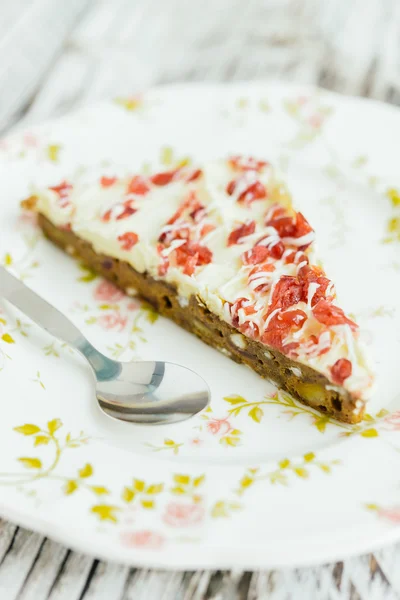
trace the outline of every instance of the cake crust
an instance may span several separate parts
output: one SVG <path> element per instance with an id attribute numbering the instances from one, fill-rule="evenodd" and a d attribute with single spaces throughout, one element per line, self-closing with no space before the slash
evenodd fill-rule
<path id="1" fill-rule="evenodd" d="M 307 366 L 290 359 L 276 349 L 244 336 L 236 329 L 213 313 L 193 294 L 189 299 L 187 305 L 183 306 L 175 286 L 151 276 L 147 273 L 139 273 L 127 262 L 95 252 L 91 244 L 80 238 L 73 232 L 56 226 L 43 215 L 39 213 L 38 222 L 46 237 L 61 248 L 82 261 L 88 266 L 126 292 L 133 288 L 162 315 L 170 319 L 188 331 L 194 334 L 207 344 L 229 355 L 232 360 L 245 364 L 257 373 L 289 393 L 304 404 L 346 423 L 356 423 L 362 420 L 365 410 L 365 402 L 354 398 L 344 389 L 334 385 L 322 374 Z"/>

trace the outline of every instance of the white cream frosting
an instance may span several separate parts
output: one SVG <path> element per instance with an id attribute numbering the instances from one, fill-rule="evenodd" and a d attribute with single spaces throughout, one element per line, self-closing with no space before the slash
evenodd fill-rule
<path id="1" fill-rule="evenodd" d="M 145 179 L 147 190 L 145 194 L 129 192 L 130 178 L 89 183 L 71 182 L 72 188 L 61 192 L 52 189 L 36 190 L 37 202 L 36 209 L 57 226 L 71 228 L 76 235 L 92 244 L 95 251 L 126 261 L 139 271 L 167 281 L 175 285 L 182 300 L 194 295 L 214 313 L 240 330 L 242 334 L 262 340 L 263 333 L 287 311 L 300 310 L 307 317 L 300 328 L 296 327 L 285 333 L 284 344 L 299 343 L 294 359 L 322 373 L 332 381 L 331 367 L 341 358 L 351 361 L 352 373 L 344 380 L 343 387 L 361 398 L 367 397 L 372 381 L 371 373 L 357 339 L 358 335 L 348 323 L 325 326 L 313 314 L 314 297 L 321 285 L 312 280 L 308 285 L 306 297 L 288 307 L 271 309 L 275 289 L 283 275 L 294 279 L 307 264 L 317 265 L 313 231 L 281 233 L 269 223 L 277 207 L 283 207 L 281 216 L 294 220 L 296 215 L 286 188 L 277 178 L 271 165 L 254 163 L 242 158 L 236 161 L 222 160 L 206 164 L 202 167 L 200 176 L 189 182 L 195 170 L 185 169 L 177 172 L 168 185 L 155 185 L 150 178 Z M 177 260 L 186 247 L 187 239 L 206 249 L 208 258 L 204 261 L 196 256 L 188 259 L 198 263 L 186 267 Z M 245 264 L 244 253 L 253 251 L 256 246 L 269 253 L 269 258 L 257 264 Z M 229 243 L 229 236 L 243 224 L 251 227 L 234 243 Z M 120 238 L 125 235 L 136 234 L 137 242 L 128 248 Z M 334 285 L 330 283 L 324 295 L 331 303 L 334 298 Z M 168 223 L 184 203 L 191 205 L 181 216 Z M 282 255 L 278 258 L 271 256 L 283 243 Z M 132 208 L 133 213 L 120 217 L 127 205 Z M 168 261 L 163 273 L 159 267 Z M 251 196 L 256 185 L 256 198 Z M 292 256 L 293 262 L 286 262 Z"/>

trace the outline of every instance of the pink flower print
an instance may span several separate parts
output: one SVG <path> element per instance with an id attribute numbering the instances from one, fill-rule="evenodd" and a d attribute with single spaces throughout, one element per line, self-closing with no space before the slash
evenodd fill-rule
<path id="1" fill-rule="evenodd" d="M 390 425 L 392 430 L 400 431 L 400 411 L 397 411 L 387 416 L 384 420 L 384 422 Z"/>
<path id="2" fill-rule="evenodd" d="M 155 532 L 148 530 L 139 531 L 123 532 L 120 537 L 122 544 L 128 547 L 141 548 L 153 550 L 158 550 L 164 545 L 165 541 L 165 537 Z"/>
<path id="3" fill-rule="evenodd" d="M 118 329 L 120 332 L 124 330 L 127 324 L 127 318 L 122 316 L 118 312 L 115 312 L 99 317 L 97 321 L 100 326 L 104 329 L 109 330 L 114 329 Z"/>
<path id="4" fill-rule="evenodd" d="M 199 446 L 203 444 L 203 440 L 197 437 L 198 438 L 194 438 L 190 441 L 191 445 L 195 446 Z"/>
<path id="5" fill-rule="evenodd" d="M 173 527 L 186 527 L 200 524 L 204 517 L 204 509 L 201 505 L 193 503 L 194 504 L 186 504 L 175 502 L 171 502 L 166 506 L 166 511 L 163 516 L 163 521 L 167 524 Z"/>
<path id="6" fill-rule="evenodd" d="M 125 107 L 127 110 L 132 111 L 139 109 L 143 104 L 143 95 L 139 93 L 140 94 L 130 95 L 132 96 L 116 99 L 117 103 Z"/>
<path id="7" fill-rule="evenodd" d="M 139 309 L 141 305 L 139 301 L 133 301 L 135 300 L 131 301 L 127 304 L 127 309 L 131 311 L 134 311 Z"/>
<path id="8" fill-rule="evenodd" d="M 144 98 L 144 94 L 141 92 L 136 92 L 136 93 L 130 96 L 129 99 L 129 100 L 134 101 L 138 103 L 142 103 Z"/>
<path id="9" fill-rule="evenodd" d="M 23 142 L 25 146 L 30 147 L 37 147 L 38 143 L 37 137 L 33 134 L 30 132 L 28 132 L 24 134 L 23 138 Z"/>
<path id="10" fill-rule="evenodd" d="M 302 96 L 304 95 L 297 97 L 297 104 L 300 106 L 302 106 L 308 103 L 309 102 L 309 98 L 306 96 Z"/>
<path id="11" fill-rule="evenodd" d="M 315 113 L 308 118 L 308 122 L 312 128 L 317 129 L 318 129 L 322 126 L 323 120 L 322 116 L 319 114 Z"/>
<path id="12" fill-rule="evenodd" d="M 37 226 L 37 214 L 33 212 L 24 211 L 19 214 L 17 218 L 19 224 L 24 225 Z"/>
<path id="13" fill-rule="evenodd" d="M 400 524 L 400 507 L 393 507 L 395 508 L 379 509 L 378 510 L 378 515 L 394 523 Z"/>
<path id="14" fill-rule="evenodd" d="M 111 283 L 103 279 L 96 287 L 94 291 L 94 296 L 95 300 L 102 302 L 109 302 L 114 303 L 120 301 L 124 296 L 123 292 Z"/>
<path id="15" fill-rule="evenodd" d="M 227 434 L 233 429 L 229 422 L 227 418 L 222 419 L 211 419 L 206 423 L 206 427 L 209 432 L 214 435 L 220 434 L 222 436 Z"/>

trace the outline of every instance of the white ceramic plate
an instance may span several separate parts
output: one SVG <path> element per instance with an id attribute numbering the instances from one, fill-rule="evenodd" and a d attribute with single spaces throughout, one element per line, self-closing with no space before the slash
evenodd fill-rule
<path id="1" fill-rule="evenodd" d="M 169 568 L 258 568 L 317 563 L 365 551 L 400 537 L 400 402 L 399 398 L 400 372 L 400 174 L 399 167 L 400 111 L 384 105 L 281 84 L 244 84 L 225 86 L 181 86 L 155 90 L 140 96 L 87 108 L 68 117 L 14 135 L 0 143 L 0 259 L 32 287 L 68 315 L 101 350 L 126 360 L 138 357 L 175 361 L 197 370 L 212 386 L 212 408 L 188 422 L 172 426 L 144 427 L 115 423 L 101 414 L 94 401 L 91 374 L 81 358 L 31 324 L 6 303 L 0 301 L 1 418 L 0 423 L 0 511 L 3 516 L 85 552 L 131 564 Z M 315 227 L 327 272 L 337 283 L 341 304 L 358 318 L 377 367 L 377 387 L 366 422 L 351 429 L 297 404 L 246 368 L 239 366 L 167 321 L 156 316 L 82 268 L 42 238 L 31 219 L 20 214 L 19 200 L 30 194 L 30 184 L 53 184 L 74 174 L 90 178 L 94 173 L 141 169 L 145 163 L 170 165 L 186 156 L 201 160 L 234 153 L 251 154 L 272 160 L 284 170 L 295 199 Z"/>

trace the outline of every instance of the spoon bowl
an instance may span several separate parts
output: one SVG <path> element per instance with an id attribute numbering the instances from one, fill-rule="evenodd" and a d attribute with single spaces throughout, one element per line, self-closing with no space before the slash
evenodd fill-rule
<path id="1" fill-rule="evenodd" d="M 131 363 L 119 363 L 122 369 L 115 379 L 110 380 L 96 381 L 96 395 L 101 409 L 110 417 L 129 422 L 148 424 L 158 424 L 175 423 L 187 419 L 208 406 L 210 396 L 208 387 L 202 378 L 195 372 L 185 367 L 173 363 L 157 361 L 142 361 Z"/>
<path id="2" fill-rule="evenodd" d="M 2 267 L 0 267 L 0 294 L 45 330 L 75 348 L 88 360 L 96 379 L 96 396 L 101 409 L 109 416 L 115 419 L 131 423 L 150 424 L 161 424 L 174 423 L 188 419 L 207 407 L 210 399 L 210 390 L 202 377 L 190 369 L 177 364 L 159 361 L 119 362 L 106 357 L 93 346 L 89 342 L 69 319 Z"/>

